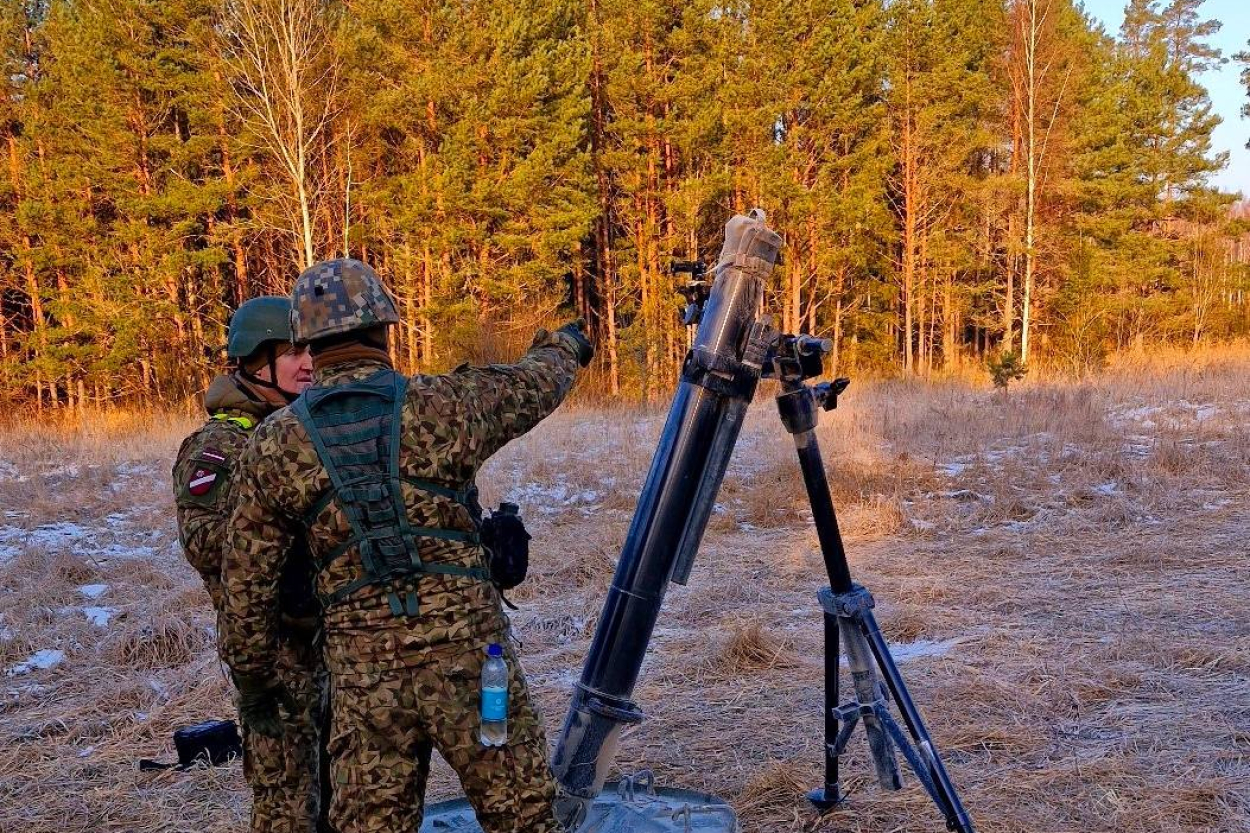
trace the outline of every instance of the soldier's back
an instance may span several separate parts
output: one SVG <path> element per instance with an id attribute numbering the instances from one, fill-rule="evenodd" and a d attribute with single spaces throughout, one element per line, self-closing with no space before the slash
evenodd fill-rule
<path id="1" fill-rule="evenodd" d="M 400 417 L 398 471 L 405 522 L 414 530 L 419 564 L 437 570 L 454 569 L 477 572 L 473 575 L 421 572 L 368 583 L 360 544 L 340 488 L 336 486 L 298 407 L 279 411 L 257 431 L 250 475 L 260 480 L 257 488 L 287 515 L 307 523 L 310 553 L 318 568 L 317 589 L 325 605 L 326 655 L 333 673 L 364 673 L 421 664 L 432 649 L 495 635 L 502 624 L 497 592 L 486 578 L 486 555 L 475 539 L 478 523 L 467 497 L 478 469 L 476 450 L 482 444 L 472 405 L 450 376 L 416 376 L 405 380 Z M 305 395 L 315 403 L 330 393 L 348 395 L 351 386 L 364 382 L 385 386 L 398 374 L 379 364 L 341 368 Z M 371 434 L 368 424 L 353 423 L 353 451 L 372 446 L 382 475 L 391 458 L 391 425 L 383 419 Z M 398 584 L 415 592 L 416 614 L 397 615 L 390 598 Z M 313 426 L 324 444 L 334 428 Z M 359 469 L 339 477 L 360 478 Z"/>

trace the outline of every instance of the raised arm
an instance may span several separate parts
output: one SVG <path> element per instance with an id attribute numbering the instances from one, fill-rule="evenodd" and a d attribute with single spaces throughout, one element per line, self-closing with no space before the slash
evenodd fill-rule
<path id="1" fill-rule="evenodd" d="M 585 366 L 594 352 L 580 328 L 580 321 L 553 332 L 540 329 L 526 355 L 513 364 L 460 368 L 448 377 L 459 394 L 479 442 L 473 450 L 477 459 L 472 462 L 478 466 L 510 441 L 526 433 L 554 411 L 562 402 L 572 387 L 579 365 Z"/>

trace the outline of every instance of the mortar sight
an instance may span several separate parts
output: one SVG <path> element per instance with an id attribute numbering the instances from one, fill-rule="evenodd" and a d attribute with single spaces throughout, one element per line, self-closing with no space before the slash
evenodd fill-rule
<path id="1" fill-rule="evenodd" d="M 780 336 L 775 343 L 764 368 L 763 376 L 775 378 L 784 382 L 800 382 L 820 376 L 824 371 L 824 356 L 833 350 L 832 340 L 808 335 L 793 335 L 785 334 Z"/>
<path id="2" fill-rule="evenodd" d="M 682 262 L 673 264 L 673 273 L 686 272 L 692 275 L 692 279 L 686 286 L 677 288 L 676 292 L 685 299 L 686 304 L 681 313 L 682 323 L 687 326 L 697 326 L 701 320 L 703 309 L 711 290 L 711 282 L 705 279 L 706 271 L 706 266 L 699 262 Z"/>
<path id="3" fill-rule="evenodd" d="M 705 276 L 708 268 L 706 264 L 701 261 L 672 261 L 670 265 L 670 272 L 673 274 L 687 274 L 691 275 L 692 280 L 699 280 Z"/>

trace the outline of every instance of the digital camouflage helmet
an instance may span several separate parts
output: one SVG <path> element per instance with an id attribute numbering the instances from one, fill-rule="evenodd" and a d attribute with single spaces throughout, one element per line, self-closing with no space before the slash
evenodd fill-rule
<path id="1" fill-rule="evenodd" d="M 290 343 L 292 339 L 291 318 L 291 299 L 281 296 L 261 296 L 244 301 L 231 318 L 228 332 L 227 355 L 230 359 L 241 360 L 253 355 L 263 346 L 270 342 Z"/>
<path id="2" fill-rule="evenodd" d="M 342 258 L 315 264 L 300 275 L 293 290 L 290 318 L 295 342 L 301 344 L 327 337 L 399 322 L 400 318 L 393 300 L 384 287 L 380 278 L 370 266 L 356 259 Z"/>

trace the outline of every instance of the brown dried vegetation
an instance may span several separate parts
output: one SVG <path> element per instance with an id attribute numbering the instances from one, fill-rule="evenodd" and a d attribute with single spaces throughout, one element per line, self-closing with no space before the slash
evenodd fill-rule
<path id="1" fill-rule="evenodd" d="M 979 829 L 1000 833 L 1250 831 L 1250 628 L 1245 495 L 1250 483 L 1250 357 L 1165 354 L 1078 385 L 1025 382 L 1003 396 L 955 382 L 855 384 L 819 432 L 855 576 L 875 592 L 882 630 L 901 647 L 901 666 Z M 137 757 L 169 757 L 174 727 L 231 713 L 229 688 L 215 661 L 207 599 L 174 543 L 166 472 L 188 421 L 99 419 L 77 429 L 16 424 L 0 437 L 0 659 L 0 830 L 36 833 L 235 831 L 246 826 L 248 799 L 238 766 L 176 774 L 137 773 Z M 615 771 L 653 768 L 662 783 L 720 792 L 734 802 L 746 832 L 940 830 L 942 823 L 913 779 L 901 793 L 885 794 L 874 784 L 863 738 L 854 739 L 843 765 L 848 807 L 819 819 L 803 798 L 821 777 L 821 627 L 815 591 L 826 580 L 791 447 L 768 401 L 754 406 L 688 587 L 671 587 L 636 694 L 649 719 L 624 733 Z M 554 733 L 581 665 L 664 415 L 583 410 L 563 412 L 500 453 L 481 478 L 487 500 L 516 499 L 534 535 L 531 581 L 512 594 L 522 609 L 512 615 L 533 692 Z M 65 652 L 59 665 L 16 673 L 41 648 Z M 439 764 L 431 780 L 432 795 L 454 794 L 453 777 Z M 83 612 L 89 605 L 112 610 L 107 625 L 95 625 Z M 81 586 L 108 585 L 100 598 L 84 598 Z"/>

